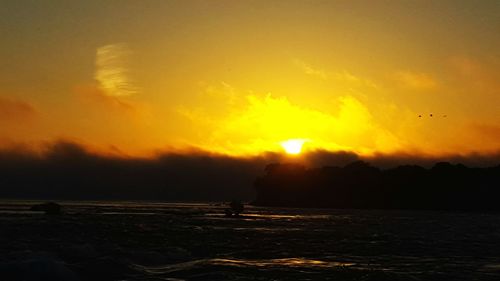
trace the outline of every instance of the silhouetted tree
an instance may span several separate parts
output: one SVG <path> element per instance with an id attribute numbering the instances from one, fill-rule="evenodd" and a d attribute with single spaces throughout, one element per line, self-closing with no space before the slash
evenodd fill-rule
<path id="1" fill-rule="evenodd" d="M 488 168 L 469 168 L 461 164 L 454 165 L 446 162 L 437 163 L 430 170 L 419 166 L 401 166 L 386 170 L 381 170 L 363 161 L 357 161 L 342 167 L 325 167 L 313 169 L 307 169 L 303 166 L 296 164 L 271 164 L 266 167 L 264 176 L 257 178 L 254 183 L 257 193 L 255 205 L 277 206 L 349 208 L 411 209 L 484 210 L 500 210 L 500 206 L 496 201 L 500 194 L 500 166 Z"/>

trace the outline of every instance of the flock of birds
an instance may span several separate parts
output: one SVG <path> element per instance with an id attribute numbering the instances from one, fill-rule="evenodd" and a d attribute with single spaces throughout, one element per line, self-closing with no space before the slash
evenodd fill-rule
<path id="1" fill-rule="evenodd" d="M 431 113 L 430 115 L 429 113 L 429 117 L 431 117 L 431 118 L 435 116 Z M 422 118 L 424 116 L 420 114 L 420 115 L 417 116 L 420 118 Z M 445 118 L 447 117 L 447 115 L 443 115 L 440 117 Z"/>

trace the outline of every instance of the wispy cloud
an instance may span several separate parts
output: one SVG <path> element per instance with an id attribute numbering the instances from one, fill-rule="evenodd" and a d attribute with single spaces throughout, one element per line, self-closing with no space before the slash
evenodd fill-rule
<path id="1" fill-rule="evenodd" d="M 1 147 L 14 141 L 27 141 L 29 136 L 31 136 L 30 132 L 31 132 L 40 124 L 38 111 L 30 103 L 15 98 L 7 97 L 0 97 L 0 147 Z"/>
<path id="2" fill-rule="evenodd" d="M 99 82 L 99 86 L 106 95 L 118 97 L 123 96 L 129 96 L 137 93 L 137 89 L 133 84 L 129 76 L 128 59 L 132 52 L 128 45 L 123 43 L 118 44 L 113 44 L 107 45 L 97 48 L 96 53 L 96 66 L 95 79 Z"/>
<path id="3" fill-rule="evenodd" d="M 371 80 L 357 76 L 345 70 L 331 74 L 337 81 L 341 81 L 349 83 L 354 84 L 365 86 L 372 88 L 378 88 L 377 84 Z"/>
<path id="4" fill-rule="evenodd" d="M 295 59 L 293 62 L 296 66 L 303 70 L 304 73 L 311 76 L 317 77 L 324 80 L 327 80 L 329 76 L 327 72 L 323 70 L 314 68 L 310 65 L 298 59 Z"/>
<path id="5" fill-rule="evenodd" d="M 35 108 L 30 104 L 26 102 L 18 100 L 11 99 L 0 97 L 0 121 L 11 120 L 21 121 L 22 120 L 30 119 L 35 116 L 36 112 Z"/>
<path id="6" fill-rule="evenodd" d="M 500 144 L 500 126 L 491 124 L 486 124 L 476 123 L 471 125 L 474 131 L 478 133 L 483 138 L 483 142 L 485 139 L 490 140 L 496 143 L 496 144 Z"/>
<path id="7" fill-rule="evenodd" d="M 318 78 L 324 80 L 333 80 L 339 82 L 345 83 L 350 85 L 363 86 L 373 88 L 377 88 L 377 84 L 374 82 L 372 80 L 360 77 L 346 70 L 337 71 L 335 72 L 331 72 L 321 69 L 316 68 L 307 63 L 303 61 L 298 59 L 293 60 L 294 65 L 298 67 L 307 75 Z"/>
<path id="8" fill-rule="evenodd" d="M 79 85 L 74 87 L 74 91 L 78 98 L 83 101 L 89 102 L 94 105 L 98 105 L 105 106 L 106 110 L 113 109 L 133 114 L 137 113 L 138 111 L 136 104 L 124 98 L 119 98 L 119 96 L 108 95 L 107 93 L 100 88 L 96 87 L 93 85 Z"/>
<path id="9" fill-rule="evenodd" d="M 394 74 L 394 79 L 398 81 L 401 86 L 417 89 L 431 89 L 436 87 L 438 83 L 430 74 L 408 71 L 399 71 Z"/>
<path id="10" fill-rule="evenodd" d="M 457 75 L 458 83 L 460 83 L 460 88 L 470 91 L 479 92 L 486 97 L 498 100 L 500 89 L 500 59 L 491 59 L 490 61 L 482 60 L 473 57 L 459 56 L 455 56 L 450 59 L 450 63 L 453 71 Z"/>

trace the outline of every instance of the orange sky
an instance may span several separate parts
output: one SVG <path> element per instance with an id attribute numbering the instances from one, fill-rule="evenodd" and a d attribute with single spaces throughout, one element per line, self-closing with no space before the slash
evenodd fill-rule
<path id="1" fill-rule="evenodd" d="M 284 151 L 281 142 L 291 139 L 304 140 L 304 150 L 345 150 L 363 154 L 402 152 L 429 155 L 481 153 L 492 154 L 500 150 L 500 1 L 196 1 L 53 1 L 43 4 L 38 1 L 7 1 L 0 12 L 2 41 L 0 48 L 0 143 L 4 145 L 44 143 L 60 139 L 68 139 L 101 149 L 133 155 L 148 155 L 153 152 L 194 148 L 233 155 L 253 155 L 268 151 Z"/>

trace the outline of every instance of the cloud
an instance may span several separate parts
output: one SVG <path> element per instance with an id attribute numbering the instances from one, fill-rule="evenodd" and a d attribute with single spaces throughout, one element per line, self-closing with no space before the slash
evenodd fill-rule
<path id="1" fill-rule="evenodd" d="M 79 85 L 74 88 L 74 91 L 79 98 L 84 101 L 96 105 L 102 105 L 107 110 L 111 109 L 128 113 L 132 114 L 136 114 L 140 111 L 138 107 L 137 103 L 132 102 L 127 100 L 122 96 L 115 96 L 109 95 L 100 88 L 93 85 Z"/>
<path id="2" fill-rule="evenodd" d="M 131 49 L 125 44 L 112 44 L 99 47 L 96 52 L 96 65 L 95 78 L 98 82 L 100 88 L 106 95 L 118 97 L 125 96 L 129 96 L 137 93 L 137 89 L 129 77 L 128 60 L 129 57 L 132 53 Z"/>
<path id="3" fill-rule="evenodd" d="M 310 140 L 305 144 L 305 149 L 350 150 L 367 152 L 378 149 L 385 150 L 399 148 L 399 141 L 392 133 L 382 128 L 375 123 L 369 110 L 361 101 L 352 96 L 343 96 L 331 102 L 330 110 L 326 111 L 311 107 L 305 107 L 294 103 L 284 96 L 276 97 L 271 94 L 261 95 L 252 93 L 247 95 L 239 103 L 238 108 L 218 101 L 217 114 L 213 114 L 212 106 L 203 107 L 208 103 L 204 100 L 200 101 L 200 105 L 181 108 L 178 112 L 198 127 L 203 136 L 203 143 L 192 144 L 198 145 L 206 149 L 231 154 L 254 154 L 263 151 L 282 151 L 280 143 L 288 139 L 306 139 Z M 232 87 L 232 91 L 238 91 Z"/>
<path id="4" fill-rule="evenodd" d="M 313 68 L 313 67 L 303 61 L 296 59 L 292 61 L 294 62 L 293 63 L 302 70 L 305 74 L 322 79 L 323 80 L 327 80 L 329 76 L 327 72 L 323 70 Z"/>
<path id="5" fill-rule="evenodd" d="M 341 82 L 345 83 L 349 85 L 364 86 L 371 88 L 378 88 L 378 85 L 374 81 L 354 75 L 354 74 L 346 70 L 339 71 L 335 72 L 331 72 L 320 69 L 315 68 L 303 61 L 296 58 L 293 62 L 298 67 L 307 75 L 325 80 L 333 80 L 337 82 Z"/>
<path id="6" fill-rule="evenodd" d="M 21 150 L 17 147 L 13 149 L 0 149 L 0 177 L 5 187 L 0 190 L 0 197 L 17 198 L 54 198 L 77 199 L 113 199 L 188 200 L 231 200 L 236 198 L 250 200 L 253 196 L 252 183 L 256 175 L 260 174 L 267 161 L 258 157 L 250 159 L 236 158 L 207 153 L 180 154 L 176 153 L 161 154 L 150 158 L 139 158 L 96 153 L 87 147 L 77 143 L 68 141 L 61 141 L 46 145 L 42 152 L 37 154 Z"/>
<path id="7" fill-rule="evenodd" d="M 500 61 L 498 58 L 494 58 L 488 61 L 486 60 L 480 60 L 476 58 L 464 56 L 455 56 L 450 58 L 450 64 L 456 75 L 457 73 L 456 83 L 459 83 L 460 87 L 467 92 L 475 92 L 493 99 L 497 102 L 500 95 Z"/>
<path id="8" fill-rule="evenodd" d="M 435 88 L 438 84 L 436 80 L 429 74 L 425 73 L 420 73 L 408 71 L 400 71 L 393 74 L 394 79 L 399 82 L 401 86 L 409 88 L 418 89 L 431 89 Z"/>
<path id="9" fill-rule="evenodd" d="M 500 145 L 500 126 L 496 125 L 488 124 L 474 124 L 472 125 L 471 125 L 474 131 L 480 134 L 481 138 L 485 138 L 490 141 L 493 141 L 495 144 Z M 485 139 L 482 140 L 485 141 Z"/>
<path id="10" fill-rule="evenodd" d="M 482 68 L 479 62 L 471 58 L 462 56 L 454 56 L 450 58 L 450 63 L 453 68 L 458 71 L 460 75 L 467 76 L 475 76 L 476 73 L 480 72 Z"/>
<path id="11" fill-rule="evenodd" d="M 366 86 L 370 88 L 378 88 L 378 85 L 373 81 L 369 79 L 359 77 L 345 70 L 342 71 L 333 73 L 332 75 L 335 79 L 337 81 L 341 81 L 361 86 Z"/>
<path id="12" fill-rule="evenodd" d="M 36 114 L 36 109 L 30 104 L 24 101 L 0 97 L 0 121 L 18 121 L 18 122 L 31 120 Z"/>

